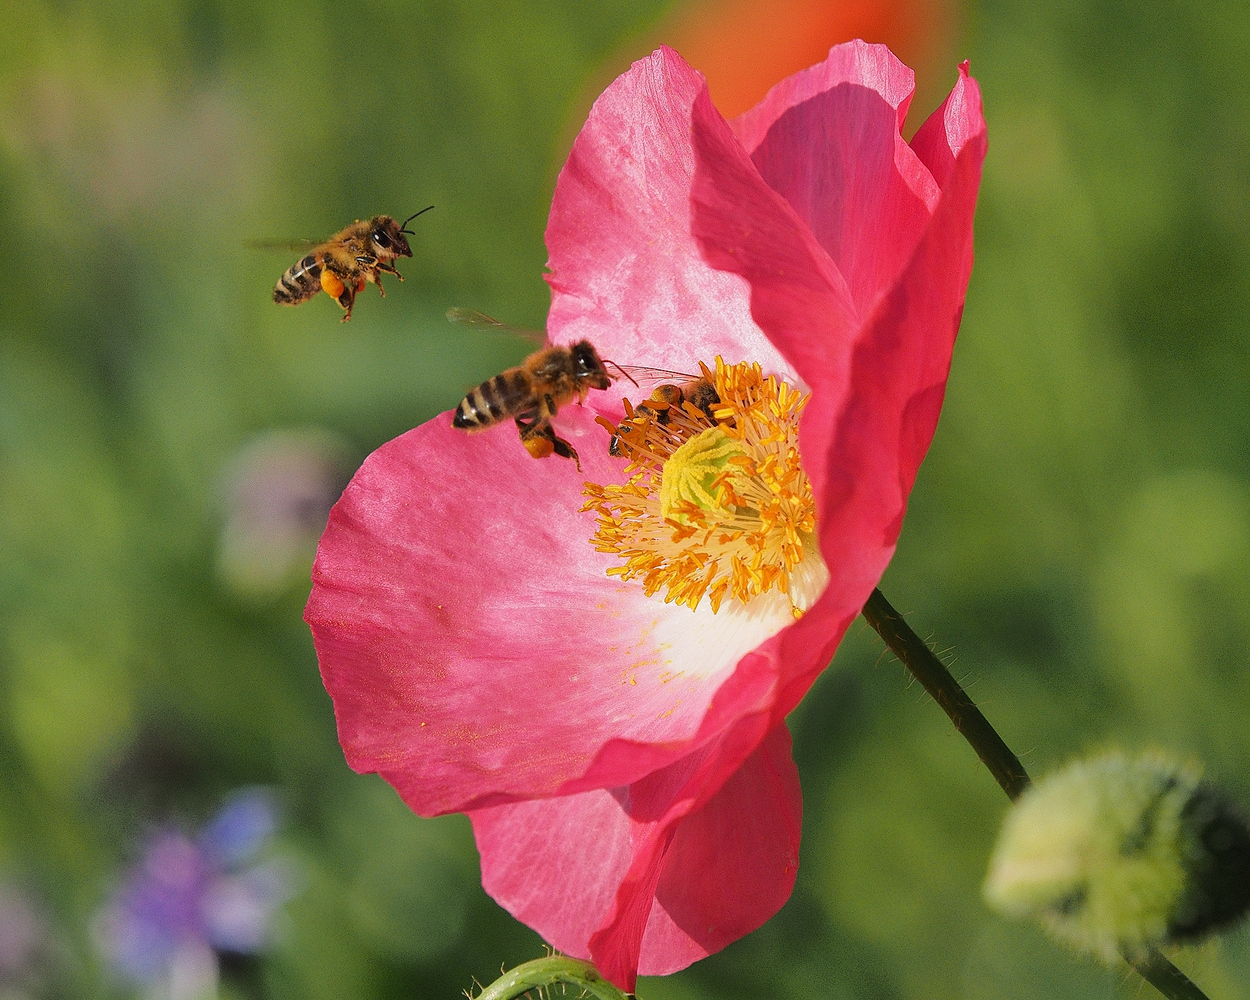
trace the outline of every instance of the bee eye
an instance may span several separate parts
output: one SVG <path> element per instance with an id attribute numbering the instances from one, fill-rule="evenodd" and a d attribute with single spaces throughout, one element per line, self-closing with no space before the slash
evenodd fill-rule
<path id="1" fill-rule="evenodd" d="M 574 355 L 577 371 L 579 375 L 587 375 L 594 371 L 596 367 L 594 357 L 580 344 L 574 348 Z"/>
<path id="2" fill-rule="evenodd" d="M 373 239 L 381 249 L 390 249 L 392 242 L 388 235 L 383 231 L 374 232 Z"/>

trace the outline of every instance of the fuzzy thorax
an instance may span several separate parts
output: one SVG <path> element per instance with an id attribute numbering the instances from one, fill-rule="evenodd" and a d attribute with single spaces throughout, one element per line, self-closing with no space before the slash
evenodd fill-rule
<path id="1" fill-rule="evenodd" d="M 607 571 L 624 580 L 640 579 L 649 596 L 664 590 L 664 600 L 696 608 L 706 595 L 714 613 L 728 597 L 743 603 L 775 589 L 788 596 L 796 618 L 818 597 L 828 579 L 815 534 L 815 505 L 811 485 L 799 461 L 798 420 L 809 398 L 773 376 L 764 377 L 759 364 L 726 364 L 718 356 L 714 372 L 702 365 L 703 379 L 713 384 L 719 401 L 702 409 L 686 399 L 675 405 L 651 401 L 635 409 L 626 402 L 627 419 L 619 428 L 611 427 L 619 453 L 631 459 L 623 485 L 585 484 L 586 509 L 598 513 L 599 523 L 592 542 L 598 551 L 619 554 L 626 562 Z"/>

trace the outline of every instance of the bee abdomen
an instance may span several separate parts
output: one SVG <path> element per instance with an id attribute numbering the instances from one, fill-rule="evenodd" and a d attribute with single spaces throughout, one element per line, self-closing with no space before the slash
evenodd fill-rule
<path id="1" fill-rule="evenodd" d="M 528 384 L 523 372 L 514 369 L 503 373 L 482 383 L 466 395 L 459 405 L 453 417 L 453 427 L 470 430 L 489 427 L 517 413 L 528 394 Z"/>
<path id="2" fill-rule="evenodd" d="M 309 254 L 286 271 L 275 285 L 273 296 L 275 303 L 292 305 L 300 303 L 316 295 L 321 289 L 321 266 L 316 256 Z"/>
<path id="3" fill-rule="evenodd" d="M 714 408 L 722 402 L 713 383 L 704 377 L 684 387 L 684 400 L 704 412 L 708 419 L 715 422 Z"/>

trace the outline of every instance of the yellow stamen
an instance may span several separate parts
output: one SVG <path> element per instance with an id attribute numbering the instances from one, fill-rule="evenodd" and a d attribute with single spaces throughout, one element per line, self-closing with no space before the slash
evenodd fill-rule
<path id="1" fill-rule="evenodd" d="M 617 451 L 630 458 L 625 484 L 585 484 L 586 509 L 597 512 L 600 525 L 591 541 L 598 551 L 620 554 L 625 561 L 607 572 L 624 580 L 640 579 L 648 596 L 664 591 L 664 600 L 696 608 L 706 595 L 715 613 L 727 597 L 745 603 L 774 589 L 788 595 L 796 618 L 823 588 L 827 575 L 815 537 L 815 505 L 811 487 L 799 461 L 798 420 L 809 398 L 772 376 L 765 378 L 759 364 L 726 365 L 718 356 L 714 373 L 702 365 L 703 380 L 682 387 L 680 406 L 671 401 L 673 387 L 662 387 L 649 402 L 626 409 L 628 419 L 615 431 Z M 700 393 L 700 385 L 715 387 L 716 401 Z"/>

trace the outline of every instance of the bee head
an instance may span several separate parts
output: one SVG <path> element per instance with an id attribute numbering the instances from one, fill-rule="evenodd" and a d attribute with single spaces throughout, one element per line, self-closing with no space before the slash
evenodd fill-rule
<path id="1" fill-rule="evenodd" d="M 369 237 L 370 249 L 382 260 L 400 256 L 411 257 L 412 253 L 401 225 L 389 216 L 379 216 L 374 219 Z"/>
<path id="2" fill-rule="evenodd" d="M 611 378 L 592 344 L 585 340 L 577 342 L 571 349 L 574 363 L 574 369 L 577 379 L 586 381 L 592 388 L 607 389 L 611 384 Z"/>
<path id="3" fill-rule="evenodd" d="M 370 234 L 370 240 L 375 251 L 384 257 L 388 255 L 392 257 L 404 256 L 412 258 L 412 252 L 404 234 L 413 234 L 406 228 L 409 222 L 433 208 L 433 204 L 409 216 L 401 225 L 388 216 L 379 216 L 372 220 L 374 224 Z"/>

